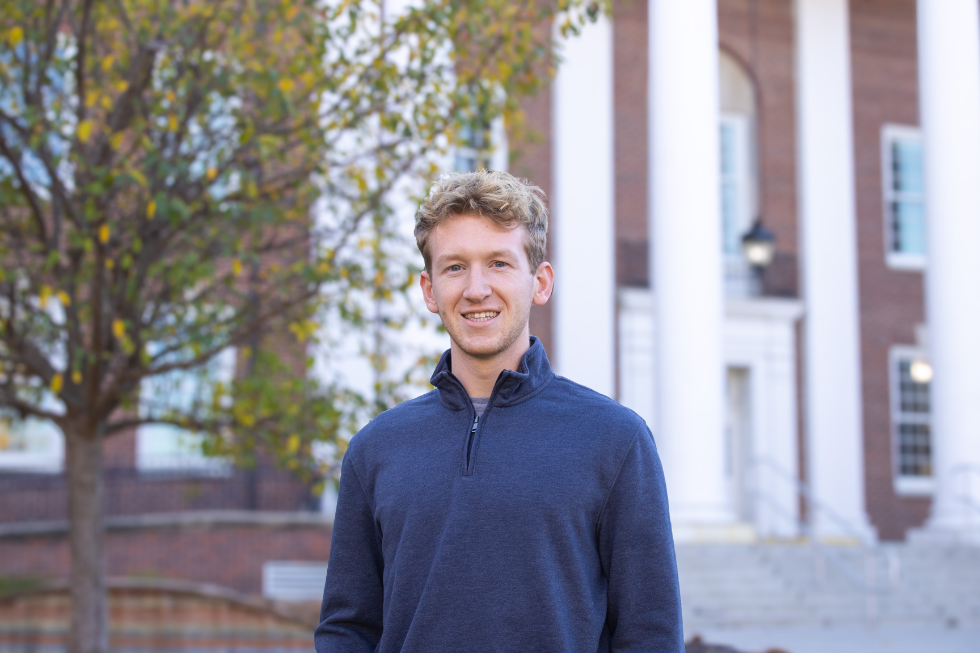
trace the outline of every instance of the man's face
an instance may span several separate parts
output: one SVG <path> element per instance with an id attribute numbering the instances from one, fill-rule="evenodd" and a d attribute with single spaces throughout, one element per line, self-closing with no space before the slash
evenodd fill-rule
<path id="1" fill-rule="evenodd" d="M 550 296 L 553 283 L 553 273 L 549 263 L 543 263 L 532 273 L 524 246 L 525 227 L 521 226 L 508 229 L 501 228 L 488 219 L 475 215 L 459 215 L 439 223 L 429 235 L 428 243 L 431 260 L 430 270 L 422 273 L 421 285 L 428 310 L 439 314 L 455 346 L 465 354 L 477 359 L 489 359 L 527 348 L 529 314 L 532 304 L 544 304 Z"/>

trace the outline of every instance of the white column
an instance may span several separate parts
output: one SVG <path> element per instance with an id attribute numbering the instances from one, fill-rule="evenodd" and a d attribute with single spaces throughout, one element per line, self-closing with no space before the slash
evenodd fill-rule
<path id="1" fill-rule="evenodd" d="M 613 76 L 612 26 L 608 18 L 601 16 L 596 24 L 586 24 L 580 37 L 571 37 L 563 43 L 561 64 L 553 88 L 553 163 L 554 185 L 551 200 L 554 223 L 552 238 L 556 282 L 553 303 L 555 350 L 553 360 L 557 372 L 608 396 L 614 396 L 614 342 L 615 280 L 614 245 Z"/>
<path id="2" fill-rule="evenodd" d="M 824 509 L 811 510 L 812 525 L 820 538 L 875 537 L 866 517 L 865 504 L 860 368 L 853 139 L 848 0 L 796 0 L 799 208 L 802 294 L 805 302 L 804 335 L 804 403 L 807 473 L 810 488 Z"/>
<path id="3" fill-rule="evenodd" d="M 719 86 L 716 0 L 649 0 L 650 216 L 652 285 L 655 299 L 657 382 L 655 435 L 664 464 L 675 536 L 684 539 L 735 520 L 725 486 L 724 415 L 724 387 L 722 345 L 722 300 L 721 227 L 719 185 Z"/>
<path id="4" fill-rule="evenodd" d="M 928 262 L 925 280 L 930 355 L 934 369 L 932 385 L 934 474 L 937 488 L 926 530 L 980 541 L 980 32 L 977 0 L 918 0 L 918 37 L 921 116 L 924 142 Z M 964 499 L 968 498 L 978 507 L 971 509 Z"/>

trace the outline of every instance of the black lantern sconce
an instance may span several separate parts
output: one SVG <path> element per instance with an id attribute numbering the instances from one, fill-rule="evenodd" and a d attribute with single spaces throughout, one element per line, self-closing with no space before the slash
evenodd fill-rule
<path id="1" fill-rule="evenodd" d="M 755 268 L 760 271 L 772 263 L 775 253 L 775 236 L 773 232 L 762 226 L 758 219 L 750 230 L 743 235 L 741 240 L 743 253 L 747 261 Z"/>

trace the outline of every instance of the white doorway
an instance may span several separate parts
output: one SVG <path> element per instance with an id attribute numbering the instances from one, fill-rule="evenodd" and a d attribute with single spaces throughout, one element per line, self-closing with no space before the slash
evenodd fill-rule
<path id="1" fill-rule="evenodd" d="M 748 477 L 752 459 L 750 374 L 748 369 L 743 367 L 728 367 L 726 375 L 726 407 L 725 430 L 726 462 L 726 477 L 728 495 L 731 499 L 734 513 L 739 521 L 749 523 L 754 521 L 753 503 L 748 491 Z"/>

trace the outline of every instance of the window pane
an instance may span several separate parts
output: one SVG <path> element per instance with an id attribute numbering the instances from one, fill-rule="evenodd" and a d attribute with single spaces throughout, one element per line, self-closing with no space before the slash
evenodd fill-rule
<path id="1" fill-rule="evenodd" d="M 892 144 L 892 182 L 894 191 L 910 193 L 923 193 L 922 149 L 920 141 L 913 139 L 896 139 Z"/>
<path id="2" fill-rule="evenodd" d="M 142 382 L 140 392 L 140 416 L 145 417 L 153 416 L 166 417 L 171 412 L 183 413 L 191 410 L 197 405 L 210 401 L 210 381 L 230 382 L 233 377 L 235 365 L 235 348 L 227 348 L 203 367 L 188 371 L 175 371 L 155 377 L 149 377 Z M 202 450 L 204 436 L 170 424 L 157 423 L 141 425 L 137 433 L 137 467 L 144 470 L 169 470 L 190 469 L 223 474 L 230 469 L 230 461 L 220 458 L 206 457 Z M 147 348 L 152 354 L 160 349 L 159 343 L 150 343 Z"/>
<path id="3" fill-rule="evenodd" d="M 720 163 L 722 176 L 733 175 L 736 173 L 736 137 L 734 125 L 722 123 L 720 127 Z"/>
<path id="4" fill-rule="evenodd" d="M 904 476 L 930 476 L 932 472 L 931 467 L 931 446 L 930 427 L 926 424 L 900 424 L 899 429 L 899 473 Z"/>
<path id="5" fill-rule="evenodd" d="M 898 394 L 896 401 L 897 412 L 894 418 L 896 423 L 897 466 L 899 475 L 906 476 L 929 477 L 932 473 L 932 463 L 930 413 L 931 407 L 929 384 L 915 382 L 911 376 L 912 358 L 905 358 L 897 360 L 897 383 L 894 389 Z"/>
<path id="6" fill-rule="evenodd" d="M 721 190 L 722 237 L 723 251 L 729 254 L 738 254 L 739 250 L 738 215 L 738 190 L 737 185 L 733 180 L 722 181 Z"/>
<path id="7" fill-rule="evenodd" d="M 455 164 L 456 171 L 461 172 L 473 172 L 477 170 L 477 158 L 475 152 L 468 148 L 465 150 L 461 148 L 457 150 Z"/>
<path id="8" fill-rule="evenodd" d="M 31 417 L 23 420 L 14 415 L 0 413 L 0 454 L 7 453 L 43 454 L 57 457 L 61 455 L 61 433 L 57 426 L 49 421 Z"/>
<path id="9" fill-rule="evenodd" d="M 930 404 L 929 383 L 917 383 L 912 379 L 910 370 L 912 361 L 907 359 L 899 361 L 899 374 L 900 412 L 905 413 L 930 413 Z"/>
<path id="10" fill-rule="evenodd" d="M 891 206 L 892 217 L 893 251 L 912 254 L 926 254 L 924 215 L 923 203 L 919 201 L 892 201 Z"/>

